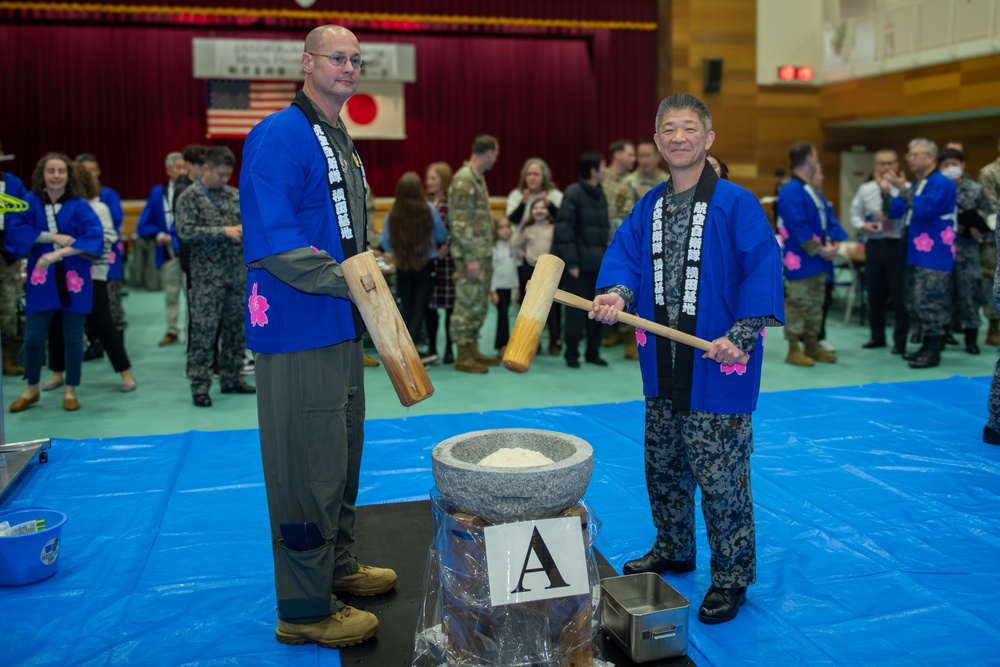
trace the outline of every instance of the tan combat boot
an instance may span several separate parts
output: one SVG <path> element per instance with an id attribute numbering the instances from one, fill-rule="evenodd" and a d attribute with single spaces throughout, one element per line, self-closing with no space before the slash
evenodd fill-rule
<path id="1" fill-rule="evenodd" d="M 988 324 L 988 330 L 986 336 L 985 343 L 992 346 L 996 346 L 1000 345 L 1000 320 L 994 319 L 989 319 Z"/>
<path id="2" fill-rule="evenodd" d="M 815 362 L 809 357 L 804 354 L 800 348 L 797 340 L 789 340 L 789 350 L 785 362 L 794 365 L 804 367 L 810 367 L 815 365 Z"/>
<path id="3" fill-rule="evenodd" d="M 602 346 L 607 347 L 612 347 L 621 344 L 622 338 L 620 331 L 620 325 L 616 324 L 610 327 L 610 329 L 602 342 Z"/>
<path id="4" fill-rule="evenodd" d="M 473 353 L 474 344 L 458 345 L 458 354 L 454 366 L 456 370 L 471 373 L 488 373 L 488 367 L 478 362 Z"/>
<path id="5" fill-rule="evenodd" d="M 375 359 L 367 354 L 368 353 L 363 353 L 364 357 L 363 361 L 364 367 L 378 367 L 381 363 Z"/>
<path id="6" fill-rule="evenodd" d="M 336 593 L 343 592 L 356 596 L 373 596 L 385 593 L 393 589 L 396 585 L 397 575 L 392 569 L 365 565 L 360 565 L 358 570 L 333 582 L 332 591 Z"/>
<path id="7" fill-rule="evenodd" d="M 346 605 L 342 610 L 318 622 L 309 624 L 292 624 L 279 619 L 276 631 L 277 642 L 290 645 L 300 645 L 308 643 L 314 643 L 327 648 L 334 648 L 358 644 L 374 636 L 379 628 L 379 620 L 372 614 Z"/>
<path id="8" fill-rule="evenodd" d="M 15 376 L 22 376 L 25 370 L 21 367 L 16 365 L 11 357 L 8 348 L 3 348 L 2 365 L 2 371 L 4 375 Z"/>
<path id="9" fill-rule="evenodd" d="M 639 360 L 636 337 L 631 330 L 624 334 L 623 333 L 624 343 L 624 358 L 630 360 Z"/>
<path id="10" fill-rule="evenodd" d="M 496 366 L 501 363 L 501 359 L 483 354 L 478 349 L 478 345 L 474 342 L 471 346 L 473 357 L 478 363 L 487 366 Z"/>
<path id="11" fill-rule="evenodd" d="M 817 336 L 807 336 L 805 339 L 805 345 L 804 354 L 814 360 L 823 363 L 833 363 L 837 361 L 837 356 L 826 351 L 819 347 Z"/>

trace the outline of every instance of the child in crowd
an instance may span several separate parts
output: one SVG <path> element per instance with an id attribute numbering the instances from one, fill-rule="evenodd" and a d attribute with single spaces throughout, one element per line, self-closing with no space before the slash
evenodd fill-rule
<path id="1" fill-rule="evenodd" d="M 508 342 L 510 333 L 509 310 L 512 299 L 516 301 L 520 296 L 515 253 L 510 241 L 512 233 L 511 223 L 505 215 L 496 219 L 496 239 L 493 252 L 493 270 L 491 286 L 491 300 L 497 309 L 497 325 L 495 345 L 499 357 L 503 356 Z"/>
<path id="2" fill-rule="evenodd" d="M 518 257 L 523 259 L 522 265 L 518 267 L 519 283 L 522 293 L 526 291 L 526 286 L 538 259 L 541 255 L 550 253 L 552 244 L 554 228 L 554 220 L 550 211 L 543 201 L 537 199 L 531 206 L 529 218 L 523 223 L 513 247 Z M 561 353 L 561 306 L 553 302 L 547 323 L 549 329 L 550 355 L 557 356 Z"/>

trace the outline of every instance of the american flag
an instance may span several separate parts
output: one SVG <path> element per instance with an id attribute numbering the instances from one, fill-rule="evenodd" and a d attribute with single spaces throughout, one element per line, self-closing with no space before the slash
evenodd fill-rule
<path id="1" fill-rule="evenodd" d="M 301 85 L 295 81 L 229 80 L 213 79 L 208 81 L 207 138 L 244 138 L 255 125 L 268 115 L 289 106 Z"/>

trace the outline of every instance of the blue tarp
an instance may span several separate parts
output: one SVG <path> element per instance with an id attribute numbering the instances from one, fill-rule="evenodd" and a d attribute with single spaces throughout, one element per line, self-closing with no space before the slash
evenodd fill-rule
<path id="1" fill-rule="evenodd" d="M 949 380 L 763 394 L 754 421 L 753 487 L 757 519 L 758 580 L 737 620 L 720 626 L 703 626 L 692 617 L 709 583 L 708 550 L 701 526 L 697 572 L 667 578 L 693 604 L 688 653 L 700 665 L 994 665 L 1000 640 L 995 618 L 1000 604 L 1000 448 L 981 443 L 989 378 L 953 378 Z M 2 509 L 38 504 L 67 513 L 58 575 L 44 582 L 19 589 L 0 589 L 5 665 L 338 665 L 338 651 L 283 646 L 274 641 L 275 610 L 265 497 L 256 431 L 237 431 L 55 442 L 47 465 L 38 465 L 5 497 Z M 630 403 L 369 421 L 360 501 L 365 504 L 426 499 L 432 480 L 430 457 L 434 444 L 451 435 L 487 428 L 524 427 L 552 429 L 582 436 L 595 447 L 595 470 L 586 498 L 604 525 L 596 545 L 615 567 L 647 550 L 653 538 L 642 467 L 643 403 Z M 392 545 L 387 543 L 385 564 L 391 566 Z"/>

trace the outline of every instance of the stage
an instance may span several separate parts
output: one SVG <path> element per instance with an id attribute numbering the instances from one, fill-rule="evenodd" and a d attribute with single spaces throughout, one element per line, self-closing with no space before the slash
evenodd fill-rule
<path id="1" fill-rule="evenodd" d="M 642 468 L 642 402 L 368 421 L 360 503 L 359 553 L 365 560 L 400 571 L 398 590 L 382 600 L 357 601 L 359 606 L 378 605 L 382 628 L 374 643 L 340 651 L 279 645 L 274 639 L 275 607 L 262 473 L 256 431 L 201 432 L 128 438 L 54 441 L 46 465 L 33 464 L 3 499 L 2 508 L 45 506 L 67 513 L 57 576 L 28 588 L 0 589 L 0 615 L 7 640 L 5 665 L 270 665 L 407 664 L 415 627 L 405 627 L 419 603 L 430 518 L 424 502 L 433 483 L 429 458 L 434 445 L 447 437 L 472 430 L 506 427 L 545 428 L 579 435 L 595 447 L 595 471 L 585 499 L 603 525 L 596 546 L 613 569 L 647 550 L 653 538 Z M 714 627 L 693 619 L 709 582 L 708 551 L 701 526 L 697 571 L 666 579 L 692 602 L 688 655 L 696 665 L 992 665 L 1000 639 L 995 619 L 1000 596 L 1000 503 L 1000 448 L 981 443 L 989 377 L 764 393 L 754 418 L 753 486 L 757 526 L 758 579 L 736 621 Z"/>

